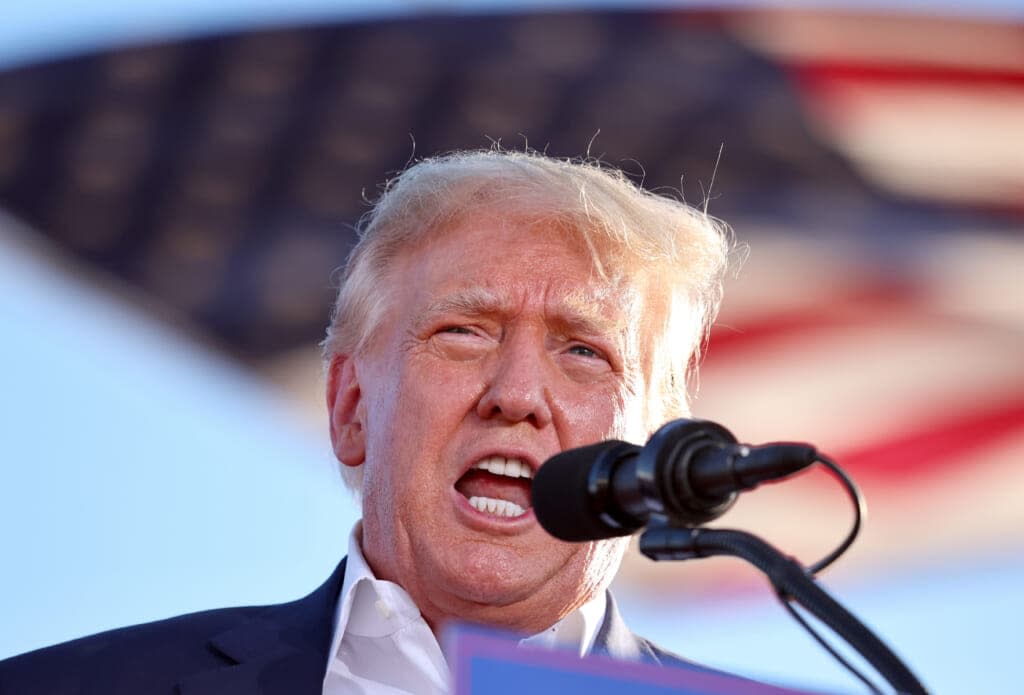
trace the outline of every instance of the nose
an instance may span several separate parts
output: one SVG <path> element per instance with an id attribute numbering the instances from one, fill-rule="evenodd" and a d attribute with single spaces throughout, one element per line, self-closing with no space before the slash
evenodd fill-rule
<path id="1" fill-rule="evenodd" d="M 551 394 L 550 390 L 552 375 L 548 369 L 548 356 L 541 345 L 533 345 L 528 337 L 522 336 L 515 339 L 507 339 L 498 351 L 484 391 L 477 405 L 478 415 L 483 419 L 498 419 L 513 423 L 526 422 L 539 429 L 548 426 L 552 421 Z"/>

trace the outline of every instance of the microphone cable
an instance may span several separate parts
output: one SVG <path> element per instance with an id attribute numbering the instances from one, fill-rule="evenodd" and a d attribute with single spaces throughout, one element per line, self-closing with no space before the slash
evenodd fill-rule
<path id="1" fill-rule="evenodd" d="M 852 526 L 843 541 L 829 554 L 806 568 L 809 575 L 816 575 L 832 564 L 847 551 L 859 535 L 863 520 L 867 514 L 866 500 L 853 480 L 834 460 L 818 452 L 816 456 L 816 461 L 824 466 L 842 485 L 853 503 L 854 511 L 854 518 Z"/>

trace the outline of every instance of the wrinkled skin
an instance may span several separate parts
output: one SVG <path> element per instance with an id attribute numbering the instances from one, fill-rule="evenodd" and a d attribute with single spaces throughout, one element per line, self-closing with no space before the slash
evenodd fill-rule
<path id="1" fill-rule="evenodd" d="M 356 355 L 336 355 L 329 366 L 327 395 L 335 453 L 345 465 L 364 465 L 362 549 L 376 576 L 404 586 L 435 631 L 451 617 L 531 632 L 543 630 L 604 589 L 616 572 L 628 540 L 622 538 L 576 545 L 557 541 L 540 528 L 531 511 L 516 519 L 493 519 L 472 511 L 454 485 L 473 463 L 490 454 L 520 457 L 535 467 L 557 452 L 612 437 L 642 441 L 651 428 L 647 419 L 650 377 L 636 345 L 648 344 L 639 306 L 628 307 L 620 290 L 599 279 L 581 243 L 548 224 L 527 225 L 513 216 L 475 215 L 456 220 L 449 229 L 399 254 L 388 277 L 392 302 L 368 349 Z M 642 272 L 629 273 L 632 289 L 645 281 Z"/>

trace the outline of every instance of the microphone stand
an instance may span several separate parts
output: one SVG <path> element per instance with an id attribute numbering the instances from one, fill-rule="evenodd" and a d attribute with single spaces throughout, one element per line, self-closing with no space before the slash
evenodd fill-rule
<path id="1" fill-rule="evenodd" d="M 793 600 L 820 620 L 865 658 L 886 681 L 900 693 L 923 694 L 928 692 L 910 669 L 868 628 L 823 589 L 801 565 L 756 536 L 742 531 L 699 528 L 673 525 L 665 519 L 655 522 L 654 517 L 639 540 L 639 548 L 644 555 L 655 561 L 692 559 L 716 555 L 728 555 L 738 557 L 754 565 L 767 576 L 783 601 Z M 875 688 L 865 679 L 870 688 Z"/>

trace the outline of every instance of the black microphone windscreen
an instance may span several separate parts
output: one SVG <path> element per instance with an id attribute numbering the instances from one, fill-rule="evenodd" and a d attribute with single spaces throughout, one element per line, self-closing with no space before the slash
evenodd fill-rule
<path id="1" fill-rule="evenodd" d="M 562 540 L 576 542 L 604 539 L 628 534 L 632 531 L 611 525 L 603 520 L 595 502 L 591 487 L 591 473 L 603 455 L 625 443 L 613 440 L 565 451 L 552 457 L 540 467 L 534 478 L 532 486 L 532 504 L 535 515 L 542 527 L 550 534 Z"/>

